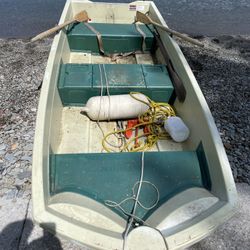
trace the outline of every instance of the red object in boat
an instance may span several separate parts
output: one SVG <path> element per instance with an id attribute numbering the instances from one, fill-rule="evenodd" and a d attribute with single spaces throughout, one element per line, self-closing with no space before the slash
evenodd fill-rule
<path id="1" fill-rule="evenodd" d="M 133 130 L 131 129 L 139 123 L 138 119 L 131 119 L 133 120 L 128 120 L 127 123 L 126 129 L 129 129 L 125 131 L 124 134 L 126 138 L 127 139 L 131 138 L 132 134 L 133 136 Z"/>

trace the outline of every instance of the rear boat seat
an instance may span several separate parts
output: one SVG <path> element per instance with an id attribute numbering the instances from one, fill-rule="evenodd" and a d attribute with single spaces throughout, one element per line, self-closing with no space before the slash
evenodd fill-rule
<path id="1" fill-rule="evenodd" d="M 69 46 L 71 51 L 82 51 L 86 52 L 90 51 L 93 53 L 98 53 L 100 52 L 96 31 L 100 34 L 101 39 L 104 51 L 108 54 L 121 53 L 140 51 L 142 50 L 143 43 L 145 44 L 144 51 L 153 51 L 155 43 L 155 39 L 153 34 L 149 27 L 145 25 L 138 25 L 137 28 L 135 24 L 121 24 L 99 23 L 87 23 L 92 27 L 90 28 L 83 23 L 76 24 L 71 25 L 67 31 L 67 35 Z"/>
<path id="2" fill-rule="evenodd" d="M 141 153 L 88 153 L 86 154 L 59 154 L 51 155 L 50 160 L 50 189 L 51 195 L 67 192 L 77 193 L 93 199 L 103 204 L 108 200 L 119 202 L 132 195 L 132 188 L 140 177 L 141 165 Z M 153 209 L 149 211 L 145 210 L 138 206 L 137 212 L 137 216 L 143 219 L 147 218 L 160 206 L 165 202 L 177 194 L 189 188 L 196 187 L 201 187 L 210 190 L 211 185 L 206 158 L 201 143 L 196 151 L 149 152 L 145 152 L 144 163 L 144 180 L 149 181 L 155 185 L 159 191 L 159 201 L 157 206 Z M 153 205 L 157 196 L 156 192 L 150 185 L 143 185 L 140 195 L 140 201 L 147 206 Z M 127 202 L 122 205 L 126 211 L 132 211 L 133 202 Z M 113 210 L 121 216 L 125 216 L 120 211 L 114 208 Z"/>
<path id="3" fill-rule="evenodd" d="M 111 95 L 123 94 L 127 94 L 132 91 L 137 91 L 145 94 L 155 101 L 162 102 L 168 102 L 173 93 L 173 86 L 168 73 L 167 69 L 165 65 L 151 65 L 129 64 L 62 64 L 61 66 L 58 84 L 58 88 L 61 100 L 64 106 L 81 106 L 85 104 L 90 97 L 100 95 L 101 85 L 101 73 L 102 75 L 102 82 L 104 91 L 102 95 L 106 95 L 106 77 L 109 87 L 109 91 Z"/>

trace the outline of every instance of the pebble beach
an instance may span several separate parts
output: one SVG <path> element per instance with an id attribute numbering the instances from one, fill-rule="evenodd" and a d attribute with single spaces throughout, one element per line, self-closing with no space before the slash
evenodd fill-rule
<path id="1" fill-rule="evenodd" d="M 59 243 L 61 248 L 45 248 L 47 243 L 42 241 L 33 248 L 26 248 L 29 244 L 25 236 L 25 225 L 31 222 L 30 208 L 31 204 L 31 171 L 33 143 L 36 115 L 41 85 L 52 40 L 48 39 L 32 44 L 24 39 L 0 39 L 0 218 L 3 222 L 0 231 L 5 229 L 7 225 L 18 220 L 23 221 L 16 228 L 18 237 L 13 240 L 9 234 L 10 240 L 3 242 L 4 233 L 0 234 L 0 249 L 86 249 L 63 240 Z M 220 134 L 230 162 L 234 178 L 239 188 L 243 190 L 245 200 L 240 196 L 242 200 L 242 206 L 250 203 L 250 199 L 245 190 L 249 190 L 250 178 L 250 160 L 249 156 L 250 138 L 250 36 L 220 36 L 216 37 L 197 37 L 212 49 L 199 48 L 178 40 L 180 46 L 195 75 L 212 113 Z M 192 249 L 214 249 L 209 247 L 209 240 L 204 240 Z M 250 243 L 248 239 L 241 241 L 242 247 L 236 249 L 247 249 Z M 242 209 L 241 218 L 247 219 L 249 208 Z M 245 227 L 245 236 L 250 233 L 250 225 L 242 222 Z M 219 230 L 216 235 L 210 237 L 210 243 L 221 234 Z M 226 244 L 220 239 L 221 249 L 228 249 Z M 18 208 L 24 206 L 24 213 L 18 215 Z M 224 230 L 235 226 L 231 224 L 221 230 L 222 238 Z M 47 236 L 50 242 L 58 241 L 51 236 Z M 7 213 L 11 218 L 8 222 Z M 38 233 L 40 229 L 36 229 Z"/>

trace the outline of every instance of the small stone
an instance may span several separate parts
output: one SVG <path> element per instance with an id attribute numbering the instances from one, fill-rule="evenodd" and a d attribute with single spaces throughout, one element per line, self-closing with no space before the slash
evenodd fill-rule
<path id="1" fill-rule="evenodd" d="M 16 157 L 22 154 L 24 152 L 20 151 L 18 151 L 14 153 L 15 158 Z"/>
<path id="2" fill-rule="evenodd" d="M 31 172 L 29 171 L 26 171 L 22 172 L 18 174 L 18 178 L 22 180 L 23 179 L 32 177 L 31 176 Z"/>
<path id="3" fill-rule="evenodd" d="M 214 38 L 213 40 L 212 38 L 212 42 L 217 43 L 217 44 L 221 42 L 220 41 L 218 38 Z"/>
<path id="4" fill-rule="evenodd" d="M 31 191 L 30 190 L 26 190 L 26 192 L 25 190 L 23 196 L 27 197 L 31 195 Z"/>
<path id="5" fill-rule="evenodd" d="M 31 157 L 32 157 L 33 151 L 27 151 L 27 155 Z"/>
<path id="6" fill-rule="evenodd" d="M 26 155 L 22 157 L 21 160 L 27 161 L 31 163 L 32 161 L 32 157 Z"/>
<path id="7" fill-rule="evenodd" d="M 17 148 L 18 144 L 16 143 L 15 143 L 11 145 L 11 150 L 15 150 Z"/>
<path id="8" fill-rule="evenodd" d="M 14 163 L 16 160 L 13 154 L 8 153 L 5 155 L 5 159 L 11 163 Z"/>
<path id="9" fill-rule="evenodd" d="M 224 143 L 224 147 L 227 149 L 231 149 L 232 148 L 231 144 L 227 143 Z"/>
<path id="10" fill-rule="evenodd" d="M 6 149 L 6 144 L 0 144 L 0 151 L 2 151 Z"/>
<path id="11" fill-rule="evenodd" d="M 2 189 L 1 190 L 1 194 L 5 195 L 9 190 L 10 189 L 4 188 Z"/>
<path id="12" fill-rule="evenodd" d="M 11 199 L 15 198 L 18 192 L 18 190 L 16 189 L 11 189 L 11 190 L 7 192 L 6 197 L 6 199 Z"/>
<path id="13" fill-rule="evenodd" d="M 8 173 L 7 172 L 6 169 L 4 169 L 1 175 L 4 176 Z"/>
<path id="14" fill-rule="evenodd" d="M 32 151 L 33 149 L 33 144 L 29 144 L 27 145 L 23 148 L 25 151 Z"/>
<path id="15" fill-rule="evenodd" d="M 7 130 L 5 133 L 7 136 L 7 134 L 11 134 L 15 132 L 12 128 L 11 130 Z"/>
<path id="16" fill-rule="evenodd" d="M 15 185 L 20 186 L 21 186 L 25 183 L 25 179 L 16 179 L 15 181 Z"/>
<path id="17" fill-rule="evenodd" d="M 24 191 L 22 190 L 20 190 L 17 195 L 18 198 L 22 198 L 24 193 Z"/>
<path id="18" fill-rule="evenodd" d="M 8 175 L 11 171 L 12 169 L 13 168 L 10 167 L 6 168 L 6 173 L 8 173 Z"/>

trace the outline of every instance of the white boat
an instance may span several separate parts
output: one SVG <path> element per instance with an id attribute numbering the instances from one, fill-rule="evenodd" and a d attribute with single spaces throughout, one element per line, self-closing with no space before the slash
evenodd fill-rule
<path id="1" fill-rule="evenodd" d="M 229 163 L 220 137 L 208 106 L 196 80 L 183 54 L 175 40 L 161 29 L 144 26 L 137 27 L 133 24 L 137 10 L 148 14 L 156 23 L 167 25 L 155 5 L 152 1 L 138 1 L 131 3 L 99 3 L 81 0 L 68 0 L 65 5 L 59 24 L 69 20 L 79 11 L 86 10 L 90 19 L 88 24 L 75 24 L 57 34 L 53 41 L 44 77 L 38 110 L 33 154 L 32 183 L 33 216 L 36 223 L 57 234 L 71 239 L 91 248 L 98 249 L 142 249 L 146 247 L 153 249 L 179 249 L 192 245 L 207 236 L 233 215 L 237 202 L 237 194 Z M 125 94 L 135 90 L 148 95 L 156 101 L 170 101 L 177 115 L 185 122 L 191 133 L 186 141 L 177 143 L 170 138 L 166 140 L 160 140 L 146 152 L 102 152 L 102 142 L 103 136 L 95 121 L 90 120 L 87 116 L 80 113 L 88 98 L 98 95 L 103 86 L 100 79 L 102 72 L 107 73 L 104 89 L 108 90 L 108 81 L 110 95 Z M 132 220 L 117 207 L 108 206 L 107 200 L 118 203 L 132 195 L 133 184 L 140 179 L 142 165 L 144 169 L 144 184 L 148 181 L 154 189 L 142 184 L 140 201 L 148 208 L 156 201 L 152 209 L 144 209 L 140 205 Z M 117 121 L 100 121 L 99 124 L 105 133 L 116 129 Z M 179 77 L 185 89 L 184 97 L 176 98 L 173 90 L 178 91 L 178 87 L 174 81 L 174 77 Z M 129 213 L 134 212 L 134 201 L 127 204 L 122 202 L 122 207 Z M 101 30 L 106 32 L 101 46 L 96 36 Z M 172 67 L 166 70 L 166 54 L 168 54 Z M 100 51 L 103 45 L 105 57 Z M 109 57 L 115 53 L 116 59 Z M 124 234 L 130 222 L 129 230 Z"/>

